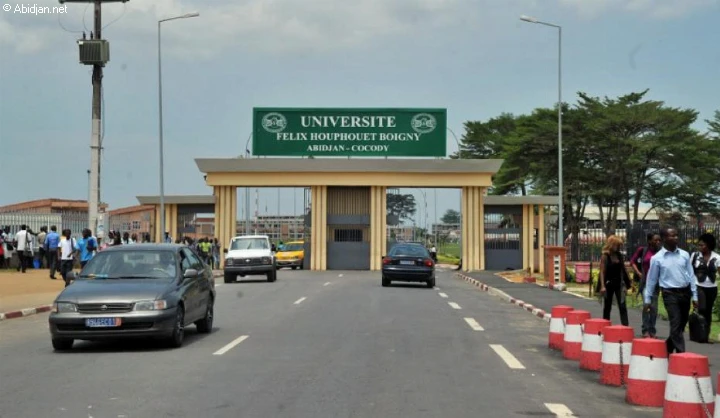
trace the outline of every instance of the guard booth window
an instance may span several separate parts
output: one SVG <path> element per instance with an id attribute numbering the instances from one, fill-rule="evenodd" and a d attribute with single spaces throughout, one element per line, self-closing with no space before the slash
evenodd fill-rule
<path id="1" fill-rule="evenodd" d="M 334 234 L 334 242 L 363 242 L 363 235 L 361 229 L 335 229 Z"/>

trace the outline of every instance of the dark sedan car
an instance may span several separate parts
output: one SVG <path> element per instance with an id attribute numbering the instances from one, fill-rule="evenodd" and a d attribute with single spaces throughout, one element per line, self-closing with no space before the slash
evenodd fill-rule
<path id="1" fill-rule="evenodd" d="M 123 338 L 154 337 L 165 339 L 171 347 L 179 347 L 183 344 L 185 327 L 194 323 L 200 333 L 210 333 L 213 325 L 215 293 L 213 273 L 187 246 L 170 244 L 140 244 L 111 247 L 98 253 L 74 278 L 74 282 L 60 293 L 55 300 L 49 319 L 49 324 L 53 347 L 57 350 L 69 350 L 75 340 L 102 340 Z"/>
<path id="2" fill-rule="evenodd" d="M 382 286 L 389 286 L 392 281 L 415 282 L 422 282 L 426 283 L 428 288 L 433 288 L 435 285 L 435 264 L 428 251 L 424 246 L 418 244 L 404 243 L 399 243 L 392 247 L 387 256 L 383 257 L 382 264 Z"/>

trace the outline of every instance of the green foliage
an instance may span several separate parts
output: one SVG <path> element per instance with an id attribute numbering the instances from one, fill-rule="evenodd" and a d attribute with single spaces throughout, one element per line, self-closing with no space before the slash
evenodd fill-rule
<path id="1" fill-rule="evenodd" d="M 415 197 L 411 194 L 397 194 L 389 193 L 387 196 L 387 213 L 392 216 L 396 217 L 398 220 L 398 224 L 403 222 L 403 221 L 411 219 L 416 212 L 416 204 Z"/>
<path id="2" fill-rule="evenodd" d="M 566 231 L 576 237 L 586 206 L 591 203 L 598 205 L 605 231 L 616 229 L 619 210 L 628 211 L 632 222 L 638 221 L 640 204 L 644 202 L 661 209 L 679 208 L 685 213 L 700 217 L 705 213 L 717 214 L 720 210 L 720 111 L 716 112 L 713 120 L 708 120 L 709 132 L 703 135 L 692 128 L 699 114 L 694 110 L 669 107 L 661 101 L 646 99 L 647 90 L 610 98 L 592 97 L 580 91 L 576 105 L 563 104 L 563 194 Z M 539 108 L 527 115 L 502 114 L 486 121 L 466 122 L 461 151 L 452 158 L 501 158 L 506 161 L 495 177 L 491 194 L 558 194 L 558 132 L 557 109 Z"/>
<path id="3" fill-rule="evenodd" d="M 460 218 L 460 212 L 457 211 L 453 209 L 448 209 L 445 213 L 441 218 L 441 222 L 445 224 L 459 224 L 461 219 Z"/>

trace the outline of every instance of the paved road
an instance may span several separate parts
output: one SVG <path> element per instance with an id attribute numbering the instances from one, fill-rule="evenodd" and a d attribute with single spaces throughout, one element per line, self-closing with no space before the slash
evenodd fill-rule
<path id="1" fill-rule="evenodd" d="M 623 390 L 597 385 L 597 374 L 580 372 L 575 365 L 546 350 L 547 324 L 445 273 L 439 274 L 437 290 L 412 285 L 382 288 L 377 274 L 363 272 L 281 271 L 276 283 L 257 282 L 218 285 L 215 332 L 200 336 L 189 330 L 186 346 L 174 351 L 143 343 L 116 344 L 78 343 L 71 353 L 54 353 L 50 347 L 46 314 L 0 322 L 0 416 L 4 418 L 67 417 L 194 417 L 332 418 L 355 417 L 502 417 L 557 416 L 569 410 L 579 417 L 652 417 L 662 415 L 658 409 L 642 410 L 623 403 Z"/>

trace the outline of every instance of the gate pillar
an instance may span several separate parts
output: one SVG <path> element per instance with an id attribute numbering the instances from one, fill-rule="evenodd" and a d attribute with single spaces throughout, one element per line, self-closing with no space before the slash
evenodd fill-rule
<path id="1" fill-rule="evenodd" d="M 462 268 L 464 271 L 485 270 L 484 225 L 484 208 L 483 187 L 472 186 L 462 188 L 462 206 L 461 210 L 462 228 Z"/>

